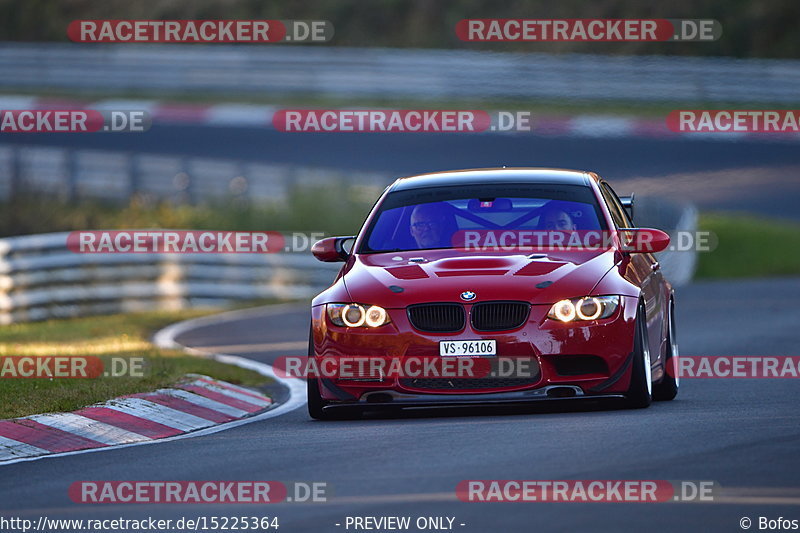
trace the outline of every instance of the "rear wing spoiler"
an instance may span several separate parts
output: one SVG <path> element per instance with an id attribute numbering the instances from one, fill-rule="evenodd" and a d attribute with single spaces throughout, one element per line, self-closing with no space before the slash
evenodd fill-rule
<path id="1" fill-rule="evenodd" d="M 623 207 L 626 211 L 630 219 L 633 220 L 634 216 L 634 195 L 633 193 L 629 196 L 623 196 L 619 198 L 621 203 Z"/>

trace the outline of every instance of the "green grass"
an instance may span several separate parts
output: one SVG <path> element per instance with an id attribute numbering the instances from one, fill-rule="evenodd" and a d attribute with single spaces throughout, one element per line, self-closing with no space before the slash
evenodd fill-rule
<path id="1" fill-rule="evenodd" d="M 65 343 L 72 343 L 109 337 L 131 340 L 147 340 L 149 335 L 170 323 L 205 315 L 210 312 L 206 309 L 191 309 L 176 312 L 172 311 L 157 311 L 129 314 L 123 314 L 94 317 L 13 324 L 0 328 L 0 346 L 16 343 L 48 342 Z"/>
<path id="2" fill-rule="evenodd" d="M 123 395 L 150 391 L 176 383 L 188 373 L 202 374 L 233 383 L 255 387 L 263 386 L 270 381 L 258 373 L 205 358 L 190 356 L 179 351 L 161 350 L 149 344 L 149 338 L 157 330 L 173 322 L 208 314 L 216 311 L 195 309 L 177 312 L 162 311 L 91 317 L 11 325 L 0 328 L 0 355 L 31 355 L 35 353 L 55 355 L 95 355 L 102 352 L 101 358 L 106 364 L 111 357 L 143 357 L 145 362 L 144 377 L 101 377 L 94 379 L 0 379 L 0 419 L 50 412 L 72 411 L 81 407 Z"/>
<path id="3" fill-rule="evenodd" d="M 723 214 L 705 214 L 700 217 L 699 226 L 701 230 L 710 231 L 717 235 L 718 245 L 713 251 L 699 253 L 696 278 L 732 278 L 800 275 L 800 224 L 790 221 L 772 220 L 743 215 Z"/>

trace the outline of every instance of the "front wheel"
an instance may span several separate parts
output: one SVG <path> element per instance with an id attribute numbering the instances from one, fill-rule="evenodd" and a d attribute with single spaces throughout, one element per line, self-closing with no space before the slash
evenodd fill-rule
<path id="1" fill-rule="evenodd" d="M 329 403 L 322 398 L 319 387 L 318 379 L 307 377 L 307 406 L 309 415 L 313 418 L 319 420 L 326 420 L 330 418 L 324 411 L 324 407 Z M 308 345 L 308 355 L 309 359 L 313 358 L 315 354 L 313 339 L 313 331 L 310 327 Z"/>
<path id="2" fill-rule="evenodd" d="M 313 418 L 319 420 L 327 420 L 331 418 L 328 414 L 324 412 L 324 407 L 329 403 L 321 397 L 318 380 L 315 378 L 307 378 L 307 406 L 309 415 Z"/>
<path id="3" fill-rule="evenodd" d="M 658 401 L 668 401 L 675 398 L 679 389 L 679 377 L 675 366 L 679 353 L 675 329 L 675 323 L 674 302 L 670 302 L 670 307 L 668 327 L 667 352 L 664 361 L 664 376 L 661 382 L 653 387 L 653 398 Z"/>
<path id="4" fill-rule="evenodd" d="M 627 406 L 631 408 L 646 408 L 652 403 L 652 387 L 651 362 L 644 306 L 640 304 L 636 319 L 633 357 L 630 386 L 626 394 Z"/>

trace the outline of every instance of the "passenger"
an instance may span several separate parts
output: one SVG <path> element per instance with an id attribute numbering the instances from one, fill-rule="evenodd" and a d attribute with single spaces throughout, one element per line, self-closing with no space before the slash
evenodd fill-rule
<path id="1" fill-rule="evenodd" d="M 548 206 L 540 216 L 540 229 L 548 230 L 567 231 L 573 231 L 577 230 L 577 226 L 568 212 L 556 206 Z"/>

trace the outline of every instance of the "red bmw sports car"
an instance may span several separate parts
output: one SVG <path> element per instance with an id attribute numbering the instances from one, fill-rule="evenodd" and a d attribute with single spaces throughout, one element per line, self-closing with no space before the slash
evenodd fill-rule
<path id="1" fill-rule="evenodd" d="M 673 291 L 652 254 L 668 247 L 669 236 L 659 230 L 634 228 L 627 211 L 633 207 L 631 198 L 620 199 L 609 185 L 593 172 L 551 169 L 507 168 L 443 172 L 398 179 L 383 192 L 357 237 L 333 237 L 317 242 L 311 250 L 318 260 L 345 262 L 333 285 L 313 299 L 308 362 L 318 369 L 352 358 L 375 358 L 370 364 L 352 367 L 355 371 L 317 372 L 307 378 L 309 415 L 317 419 L 332 418 L 343 408 L 407 408 L 522 403 L 552 399 L 618 398 L 631 407 L 646 407 L 654 400 L 670 400 L 676 396 L 679 382 L 667 369 L 670 359 L 677 356 Z M 499 373 L 500 362 L 526 362 Z"/>

